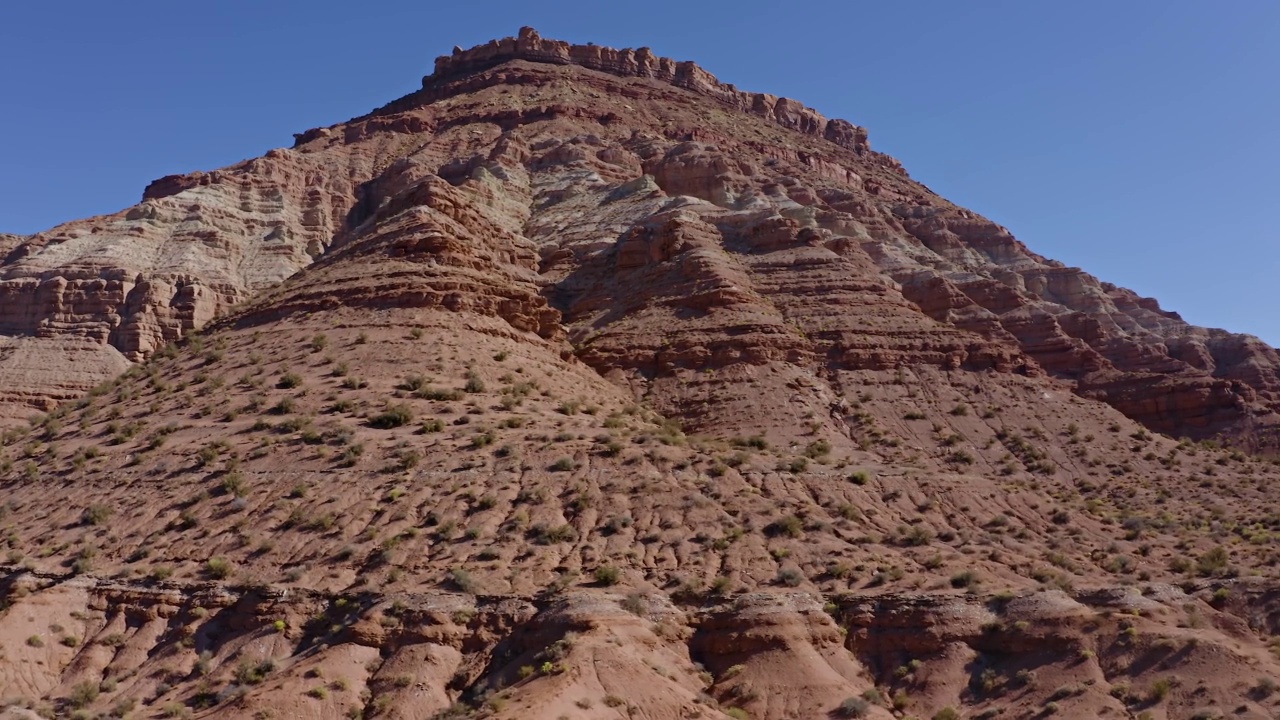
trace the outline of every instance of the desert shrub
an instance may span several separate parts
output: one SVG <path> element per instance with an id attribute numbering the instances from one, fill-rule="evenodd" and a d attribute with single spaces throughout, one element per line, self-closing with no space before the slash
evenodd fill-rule
<path id="1" fill-rule="evenodd" d="M 803 534 L 804 526 L 803 521 L 798 517 L 794 515 L 790 515 L 778 519 L 771 523 L 766 527 L 766 531 L 772 535 L 784 535 L 795 538 L 799 537 Z"/>
<path id="2" fill-rule="evenodd" d="M 805 578 L 804 574 L 799 570 L 795 568 L 783 568 L 777 573 L 776 580 L 779 583 L 791 587 L 796 587 L 803 583 Z"/>
<path id="3" fill-rule="evenodd" d="M 806 446 L 804 453 L 807 457 L 815 459 L 828 455 L 832 449 L 830 443 L 825 440 L 817 440 Z"/>
<path id="4" fill-rule="evenodd" d="M 256 685 L 262 683 L 269 674 L 276 669 L 273 660 L 266 659 L 255 662 L 245 658 L 237 666 L 234 672 L 235 681 L 241 685 Z"/>
<path id="5" fill-rule="evenodd" d="M 1148 692 L 1147 700 L 1152 704 L 1160 703 L 1167 698 L 1174 685 L 1173 679 L 1168 678 L 1161 678 L 1153 683 Z"/>
<path id="6" fill-rule="evenodd" d="M 426 377 L 418 374 L 413 374 L 406 377 L 399 386 L 401 389 L 416 393 L 429 388 L 429 382 Z"/>
<path id="7" fill-rule="evenodd" d="M 205 571 L 208 576 L 215 579 L 224 579 L 230 576 L 233 571 L 232 563 L 227 559 L 223 557 L 214 557 L 207 560 L 205 567 Z"/>
<path id="8" fill-rule="evenodd" d="M 1277 692 L 1280 688 L 1280 683 L 1269 677 L 1261 677 L 1251 690 L 1252 694 L 1256 697 L 1263 698 L 1269 697 Z"/>
<path id="9" fill-rule="evenodd" d="M 861 718 L 865 716 L 870 707 L 870 703 L 865 699 L 858 697 L 849 697 L 842 701 L 836 709 L 835 713 L 838 717 L 845 718 Z"/>
<path id="10" fill-rule="evenodd" d="M 614 566 L 607 565 L 598 567 L 594 573 L 594 578 L 599 585 L 610 586 L 614 585 L 619 582 L 621 575 L 620 569 Z"/>
<path id="11" fill-rule="evenodd" d="M 573 470 L 575 466 L 573 460 L 567 457 L 561 457 L 554 462 L 549 468 L 551 471 L 560 472 L 569 471 Z"/>
<path id="12" fill-rule="evenodd" d="M 277 382 L 277 387 L 281 389 L 291 389 L 299 387 L 303 384 L 303 380 L 300 375 L 290 372 L 281 376 Z"/>
<path id="13" fill-rule="evenodd" d="M 415 396 L 434 401 L 454 401 L 461 400 L 463 396 L 463 392 L 456 389 L 439 389 L 430 387 L 426 387 L 415 392 Z"/>
<path id="14" fill-rule="evenodd" d="M 577 534 L 573 527 L 567 524 L 555 526 L 550 526 L 540 523 L 530 528 L 529 534 L 536 543 L 546 545 L 562 542 L 569 542 L 575 539 Z"/>
<path id="15" fill-rule="evenodd" d="M 408 406 L 401 404 L 389 405 L 383 412 L 372 417 L 368 422 L 369 426 L 380 429 L 391 429 L 403 426 L 413 421 L 413 412 Z"/>
<path id="16" fill-rule="evenodd" d="M 933 539 L 933 534 L 930 529 L 922 525 L 912 525 L 903 536 L 903 543 L 912 546 L 921 546 L 928 545 Z"/>
<path id="17" fill-rule="evenodd" d="M 238 498 L 246 495 L 248 491 L 248 487 L 242 475 L 238 472 L 231 472 L 224 476 L 220 484 L 221 488 L 225 494 L 232 495 Z"/>
<path id="18" fill-rule="evenodd" d="M 479 585 L 467 570 L 460 568 L 455 568 L 450 571 L 450 578 L 457 587 L 464 592 L 471 594 L 475 594 L 479 589 Z"/>
<path id="19" fill-rule="evenodd" d="M 1198 573 L 1203 576 L 1218 575 L 1225 573 L 1229 567 L 1230 555 L 1228 550 L 1222 546 L 1217 546 L 1200 556 L 1197 561 L 1196 566 Z"/>
<path id="20" fill-rule="evenodd" d="M 293 398 L 289 397 L 283 397 L 275 405 L 268 409 L 268 413 L 276 415 L 286 415 L 294 412 L 295 406 L 295 402 Z"/>
<path id="21" fill-rule="evenodd" d="M 81 520 L 83 524 L 90 525 L 101 525 L 112 515 L 113 511 L 110 507 L 104 504 L 95 503 L 90 505 L 84 509 L 81 515 Z"/>
<path id="22" fill-rule="evenodd" d="M 68 698 L 72 706 L 78 708 L 82 708 L 90 704 L 99 697 L 100 688 L 98 684 L 90 681 L 85 681 L 74 686 Z"/>

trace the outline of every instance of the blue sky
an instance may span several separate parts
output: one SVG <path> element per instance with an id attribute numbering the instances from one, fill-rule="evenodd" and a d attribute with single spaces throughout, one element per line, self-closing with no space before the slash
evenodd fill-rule
<path id="1" fill-rule="evenodd" d="M 532 25 L 549 37 L 617 46 L 651 46 L 657 53 L 691 60 L 744 89 L 782 94 L 869 128 L 872 146 L 899 158 L 914 177 L 950 199 L 1004 224 L 1034 250 L 1150 296 L 1194 323 L 1253 333 L 1280 345 L 1280 313 L 1275 312 L 1280 240 L 1273 218 L 1280 186 L 1280 4 L 1272 0 L 1076 2 L 876 0 L 802 3 L 788 8 L 777 2 L 490 2 L 481 3 L 224 0 L 214 2 L 46 0 L 0 3 L 0 231 L 25 233 L 134 204 L 148 181 L 166 174 L 223 166 L 292 142 L 292 133 L 345 120 L 415 89 L 436 56 Z"/>

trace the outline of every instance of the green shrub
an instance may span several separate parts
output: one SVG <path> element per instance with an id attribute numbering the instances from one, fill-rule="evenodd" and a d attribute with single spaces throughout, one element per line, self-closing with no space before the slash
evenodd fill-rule
<path id="1" fill-rule="evenodd" d="M 599 585 L 610 586 L 614 585 L 619 582 L 621 575 L 619 568 L 612 566 L 599 566 L 594 573 L 594 578 Z"/>

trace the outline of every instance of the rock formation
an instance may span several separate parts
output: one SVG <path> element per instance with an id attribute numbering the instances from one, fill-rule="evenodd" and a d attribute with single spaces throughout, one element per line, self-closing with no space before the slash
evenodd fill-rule
<path id="1" fill-rule="evenodd" d="M 1148 300 L 1030 252 L 1004 229 L 948 202 L 908 178 L 896 161 L 869 149 L 866 131 L 843 120 L 829 120 L 793 100 L 736 90 L 694 64 L 657 57 L 646 49 L 624 50 L 546 40 L 527 27 L 519 35 L 441 57 L 419 91 L 348 123 L 298 134 L 295 146 L 222 170 L 161 178 L 147 187 L 141 204 L 116 215 L 75 222 L 30 237 L 4 236 L 0 286 L 3 302 L 0 404 L 14 420 L 73 396 L 303 268 L 352 235 L 371 212 L 378 190 L 403 172 L 436 173 L 453 183 L 484 173 L 508 230 L 542 257 L 537 285 L 568 316 L 565 331 L 593 335 L 583 354 L 601 370 L 645 373 L 726 363 L 728 345 L 712 353 L 690 346 L 657 357 L 636 334 L 655 338 L 651 312 L 632 330 L 587 328 L 582 313 L 611 299 L 589 296 L 605 282 L 653 282 L 631 254 L 663 233 L 702 232 L 701 248 L 682 263 L 644 250 L 663 273 L 678 266 L 689 283 L 715 286 L 698 295 L 699 311 L 745 312 L 762 332 L 739 336 L 731 357 L 829 359 L 829 368 L 890 370 L 917 362 L 1054 376 L 1084 397 L 1102 400 L 1159 432 L 1196 438 L 1221 436 L 1254 451 L 1275 447 L 1280 355 L 1255 338 L 1193 327 Z M 794 329 L 816 319 L 787 304 L 798 293 L 841 293 L 823 338 L 803 338 Z M 785 245 L 789 266 L 753 269 L 742 264 Z M 753 285 L 768 276 L 783 282 L 779 297 Z M 802 270 L 804 289 L 785 287 L 789 270 Z M 599 216 L 591 222 L 565 227 L 573 212 Z M 882 329 L 869 332 L 859 314 L 879 316 Z"/>
<path id="2" fill-rule="evenodd" d="M 134 208 L 26 237 L 0 235 L 0 386 L 10 419 L 50 409 L 0 436 L 0 648 L 0 694 L 8 717 L 109 714 L 136 717 L 888 717 L 1201 716 L 1273 717 L 1277 709 L 1275 545 L 1280 469 L 1264 455 L 1276 447 L 1279 356 L 1257 339 L 1188 325 L 1153 302 L 1032 253 L 1002 228 L 937 196 L 867 144 L 865 131 L 787 100 L 737 91 L 688 62 L 547 40 L 530 31 L 440 59 L 421 89 L 353 121 L 299 133 L 293 147 L 224 169 L 159 179 Z"/>

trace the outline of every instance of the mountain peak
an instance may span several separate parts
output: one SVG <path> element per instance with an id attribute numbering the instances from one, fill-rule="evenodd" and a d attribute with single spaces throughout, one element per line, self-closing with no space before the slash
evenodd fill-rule
<path id="1" fill-rule="evenodd" d="M 648 78 L 703 95 L 730 107 L 762 117 L 799 132 L 822 137 L 847 148 L 862 152 L 870 149 L 866 129 L 844 120 L 827 118 L 796 100 L 767 94 L 741 91 L 732 84 L 724 83 L 692 61 L 680 61 L 655 55 L 648 47 L 633 49 L 616 49 L 593 44 L 576 44 L 542 37 L 533 27 L 522 27 L 517 36 L 494 40 L 468 49 L 455 47 L 452 54 L 437 57 L 433 74 L 424 77 L 422 82 L 424 91 L 440 90 L 462 77 L 484 71 L 506 62 L 521 61 L 559 65 L 571 65 L 624 77 Z"/>

